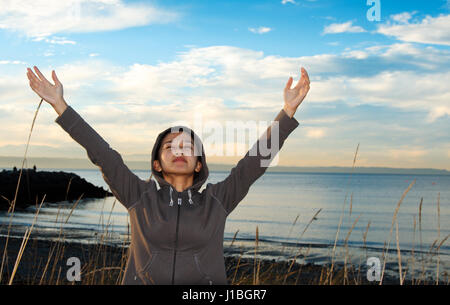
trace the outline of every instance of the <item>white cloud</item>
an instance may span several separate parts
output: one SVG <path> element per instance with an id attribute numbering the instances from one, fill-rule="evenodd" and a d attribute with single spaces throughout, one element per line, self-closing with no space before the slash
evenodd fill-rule
<path id="1" fill-rule="evenodd" d="M 361 59 L 365 59 L 369 57 L 369 53 L 365 51 L 359 50 L 350 50 L 352 51 L 347 51 L 343 52 L 342 57 L 347 58 Z"/>
<path id="2" fill-rule="evenodd" d="M 357 33 L 366 32 L 362 27 L 358 26 L 353 26 L 353 22 L 351 21 L 347 21 L 349 22 L 341 23 L 334 23 L 329 25 L 324 28 L 323 34 L 332 34 L 349 32 L 350 33 Z"/>
<path id="3" fill-rule="evenodd" d="M 20 75 L 0 74 L 0 104 L 7 104 L 11 105 L 14 104 L 20 108 L 20 104 L 30 102 L 30 98 L 34 95 L 24 93 L 24 89 L 28 84 L 28 80 L 26 80 L 26 70 L 23 66 L 19 71 L 24 72 Z M 1 125 L 5 124 L 2 119 L 2 123 Z"/>
<path id="4" fill-rule="evenodd" d="M 370 104 L 371 105 L 380 105 L 403 109 L 406 111 L 423 111 L 429 114 L 427 118 L 428 122 L 431 122 L 447 113 L 450 96 L 447 83 L 450 83 L 450 72 L 418 74 L 414 72 L 406 71 L 386 71 L 370 77 L 336 77 L 311 83 L 310 100 L 321 102 L 342 101 L 354 105 Z"/>
<path id="5" fill-rule="evenodd" d="M 283 5 L 287 3 L 297 4 L 296 3 L 294 0 L 282 0 L 282 2 L 281 2 Z"/>
<path id="6" fill-rule="evenodd" d="M 391 15 L 390 18 L 396 22 L 400 23 L 407 24 L 410 19 L 411 19 L 413 14 L 415 14 L 415 12 L 409 13 L 410 12 L 405 12 L 403 13 L 398 14 L 394 15 Z"/>
<path id="7" fill-rule="evenodd" d="M 95 57 L 88 57 L 85 61 L 75 62 L 55 67 L 39 67 L 47 77 L 54 68 L 64 86 L 66 100 L 83 114 L 89 122 L 94 122 L 100 133 L 119 146 L 124 154 L 151 148 L 151 141 L 158 131 L 178 120 L 193 120 L 195 113 L 201 113 L 204 119 L 222 122 L 229 120 L 246 120 L 253 119 L 270 120 L 283 104 L 282 91 L 289 75 L 298 80 L 300 66 L 305 66 L 312 80 L 310 93 L 301 108 L 344 103 L 351 106 L 362 105 L 380 105 L 423 114 L 424 121 L 430 123 L 449 115 L 449 93 L 450 73 L 447 67 L 449 52 L 432 48 L 419 48 L 410 44 L 398 44 L 364 49 L 360 53 L 349 51 L 337 55 L 326 54 L 298 57 L 265 56 L 263 52 L 227 46 L 215 46 L 203 48 L 193 48 L 181 53 L 172 61 L 151 65 L 139 63 L 124 67 L 115 65 Z M 25 139 L 38 99 L 29 87 L 24 70 L 19 73 L 0 77 L 0 114 L 9 113 L 1 118 L 0 143 L 13 143 L 14 139 Z M 46 105 L 41 110 L 33 138 L 36 143 L 52 143 L 64 133 L 45 126 L 55 118 L 54 110 Z M 345 118 L 330 117 L 335 108 L 328 108 L 326 113 L 305 121 L 307 125 L 305 136 L 314 139 L 321 139 L 327 136 L 328 127 L 319 124 L 340 125 Z M 414 69 L 395 69 L 393 63 L 400 58 L 402 68 L 407 62 L 422 63 Z M 372 72 L 374 65 L 382 70 L 369 74 L 354 75 L 355 67 Z M 227 107 L 227 102 L 233 102 L 234 108 Z M 424 70 L 418 74 L 417 70 L 423 66 Z M 367 122 L 361 122 L 361 126 L 367 126 Z"/>
<path id="8" fill-rule="evenodd" d="M 175 61 L 155 65 L 135 64 L 128 67 L 112 67 L 106 63 L 96 60 L 91 63 L 67 65 L 60 68 L 59 75 L 66 80 L 68 90 L 75 94 L 84 87 L 93 88 L 93 80 L 100 80 L 105 91 L 117 101 L 126 104 L 142 105 L 160 103 L 165 105 L 180 102 L 203 103 L 219 98 L 221 104 L 227 101 L 233 101 L 240 107 L 275 109 L 282 103 L 282 88 L 290 75 L 298 80 L 300 66 L 306 67 L 312 79 L 311 90 L 308 96 L 309 103 L 334 103 L 341 101 L 351 105 L 379 105 L 414 111 L 423 112 L 427 122 L 431 123 L 437 119 L 448 115 L 450 73 L 447 67 L 450 56 L 448 51 L 439 51 L 430 47 L 424 48 L 417 48 L 409 44 L 398 44 L 387 47 L 346 52 L 336 55 L 326 54 L 293 58 L 287 58 L 276 56 L 266 56 L 261 52 L 226 46 L 217 46 L 202 48 L 193 48 L 188 51 L 180 53 Z M 352 75 L 356 64 L 364 73 L 365 67 L 371 74 Z M 412 62 L 412 69 L 403 70 L 406 60 Z M 401 69 L 393 70 L 395 61 L 401 61 Z M 380 70 L 374 74 L 370 69 L 375 64 Z M 425 69 L 418 74 L 417 69 Z"/>
<path id="9" fill-rule="evenodd" d="M 37 37 L 32 40 L 38 42 L 41 41 L 45 41 L 46 43 L 63 45 L 66 44 L 76 44 L 76 42 L 71 40 L 66 39 L 65 37 L 54 37 L 50 38 L 44 37 Z"/>
<path id="10" fill-rule="evenodd" d="M 182 103 L 190 100 L 194 103 L 220 98 L 220 103 L 233 102 L 237 107 L 262 108 L 266 111 L 279 107 L 282 102 L 282 89 L 289 76 L 298 79 L 300 66 L 305 66 L 312 80 L 311 90 L 308 96 L 309 103 L 326 103 L 333 104 L 339 101 L 352 105 L 371 104 L 423 112 L 427 122 L 432 122 L 449 114 L 450 93 L 448 89 L 450 74 L 448 67 L 450 55 L 447 51 L 439 51 L 430 47 L 418 48 L 408 44 L 398 44 L 390 46 L 345 52 L 337 55 L 325 54 L 294 58 L 274 56 L 266 56 L 260 52 L 235 47 L 217 46 L 202 48 L 193 48 L 179 54 L 174 61 L 150 65 L 137 63 L 127 67 L 115 66 L 91 56 L 88 61 L 77 62 L 54 68 L 64 85 L 66 94 L 79 100 L 88 100 L 100 95 L 105 97 L 105 101 L 119 105 L 171 104 Z M 23 95 L 18 88 L 11 89 L 4 78 L 1 97 Z M 41 67 L 46 76 L 50 74 L 52 68 Z M 354 75 L 355 65 L 363 72 Z M 394 70 L 397 61 L 402 63 L 399 70 Z M 407 62 L 411 62 L 411 69 L 404 69 Z M 374 73 L 373 68 L 374 64 L 379 70 Z M 27 84 L 24 79 L 16 83 Z M 417 69 L 425 69 L 418 74 Z"/>
<path id="11" fill-rule="evenodd" d="M 0 29 L 4 29 L 21 32 L 30 37 L 46 37 L 58 33 L 68 33 L 91 32 L 115 30 L 131 27 L 147 25 L 151 23 L 165 23 L 173 21 L 178 17 L 178 13 L 158 8 L 145 2 L 139 3 L 125 3 L 121 0 L 73 0 L 65 1 L 31 0 L 12 1 L 8 0 L 0 0 Z"/>
<path id="12" fill-rule="evenodd" d="M 423 149 L 410 147 L 411 148 L 403 149 L 392 149 L 388 150 L 388 153 L 390 157 L 396 159 L 413 158 L 417 158 L 422 157 L 428 154 L 429 153 L 427 150 Z"/>
<path id="13" fill-rule="evenodd" d="M 258 28 L 249 28 L 249 31 L 254 32 L 252 33 L 262 34 L 270 32 L 272 29 L 268 27 L 264 27 L 262 26 Z"/>
<path id="14" fill-rule="evenodd" d="M 378 26 L 377 32 L 388 36 L 392 36 L 399 40 L 409 42 L 444 45 L 450 46 L 450 15 L 441 15 L 437 17 L 426 16 L 423 20 L 416 22 L 410 22 L 411 16 L 408 12 L 403 14 L 391 16 L 394 21 L 393 23 L 389 22 Z"/>
<path id="15" fill-rule="evenodd" d="M 25 64 L 27 63 L 22 61 L 16 60 L 10 61 L 8 60 L 0 60 L 0 65 L 14 65 Z"/>
<path id="16" fill-rule="evenodd" d="M 302 119 L 302 123 L 306 125 L 324 125 L 328 124 L 329 125 L 339 123 L 348 120 L 348 117 L 344 115 L 340 115 L 342 116 L 332 116 L 334 117 L 326 116 L 322 116 L 318 118 L 306 118 L 306 117 Z"/>
<path id="17" fill-rule="evenodd" d="M 426 120 L 428 122 L 433 122 L 437 119 L 441 117 L 443 117 L 447 115 L 450 116 L 450 105 L 441 105 L 443 106 L 438 106 L 433 108 L 428 114 Z"/>
<path id="18" fill-rule="evenodd" d="M 311 138 L 315 139 L 322 138 L 325 136 L 325 130 L 322 128 L 313 128 L 309 127 L 307 128 L 306 129 L 306 136 L 307 138 Z"/>

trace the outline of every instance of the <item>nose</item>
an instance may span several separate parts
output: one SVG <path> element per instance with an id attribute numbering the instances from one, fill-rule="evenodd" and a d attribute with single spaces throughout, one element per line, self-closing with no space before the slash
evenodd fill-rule
<path id="1" fill-rule="evenodd" d="M 191 150 L 189 146 L 183 147 L 184 146 L 178 147 L 174 146 L 172 149 L 174 150 L 172 151 L 175 156 L 183 155 L 186 156 L 190 156 L 191 154 Z"/>
<path id="2" fill-rule="evenodd" d="M 184 150 L 186 149 L 180 148 L 174 148 L 174 152 L 173 150 L 174 155 L 178 157 L 179 156 L 183 156 L 181 155 L 185 156 L 189 154 Z"/>

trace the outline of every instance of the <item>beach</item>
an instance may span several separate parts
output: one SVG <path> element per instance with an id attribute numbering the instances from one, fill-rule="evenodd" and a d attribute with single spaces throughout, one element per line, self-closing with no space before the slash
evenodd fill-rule
<path id="1" fill-rule="evenodd" d="M 125 267 L 128 247 L 122 247 L 99 244 L 87 244 L 71 242 L 29 239 L 27 243 L 13 280 L 11 284 L 20 285 L 120 285 Z M 340 264 L 334 265 L 333 276 L 326 281 L 329 266 L 310 264 L 300 264 L 287 261 L 279 261 L 256 258 L 244 258 L 237 255 L 225 255 L 225 264 L 227 273 L 228 283 L 234 285 L 319 285 L 327 284 L 340 285 L 378 285 L 376 281 L 368 282 L 366 275 L 366 268 L 348 265 L 346 268 Z M 8 284 L 23 240 L 19 238 L 9 238 L 7 250 L 7 262 L 1 284 Z M 70 268 L 67 264 L 68 259 L 72 257 L 79 258 L 81 263 L 81 272 L 80 281 L 68 281 L 67 275 Z M 384 285 L 399 285 L 398 276 L 386 275 L 383 280 Z M 406 280 L 403 284 L 435 284 L 430 279 L 421 282 Z M 4 249 L 7 237 L 0 237 L 0 249 Z M 440 284 L 448 284 L 448 280 Z"/>

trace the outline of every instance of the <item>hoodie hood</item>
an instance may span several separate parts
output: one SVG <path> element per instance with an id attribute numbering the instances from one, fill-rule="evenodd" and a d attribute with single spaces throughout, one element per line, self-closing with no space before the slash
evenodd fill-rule
<path id="1" fill-rule="evenodd" d="M 194 131 L 185 126 L 178 125 L 176 126 L 170 127 L 160 133 L 157 137 L 152 150 L 151 165 L 153 175 L 162 189 L 169 192 L 170 200 L 169 205 L 173 206 L 173 201 L 172 194 L 175 192 L 180 195 L 176 197 L 182 197 L 187 194 L 189 197 L 189 203 L 192 203 L 192 192 L 196 193 L 206 181 L 209 175 L 209 171 L 207 165 L 205 152 L 202 141 Z M 153 166 L 154 161 L 158 159 L 158 152 L 162 141 L 168 133 L 177 133 L 181 131 L 187 133 L 188 133 L 194 141 L 194 154 L 199 156 L 199 161 L 203 164 L 200 172 L 194 174 L 194 178 L 193 185 L 189 187 L 182 192 L 177 192 L 173 186 L 163 178 L 162 173 L 155 170 Z M 180 199 L 177 204 L 181 204 Z"/>

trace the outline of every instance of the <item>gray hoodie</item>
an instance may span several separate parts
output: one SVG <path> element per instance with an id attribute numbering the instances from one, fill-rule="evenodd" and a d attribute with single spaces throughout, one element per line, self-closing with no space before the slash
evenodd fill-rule
<path id="1" fill-rule="evenodd" d="M 223 253 L 224 228 L 227 217 L 247 194 L 251 185 L 266 171 L 267 167 L 260 164 L 274 158 L 288 136 L 299 124 L 295 118 L 290 118 L 284 110 L 280 111 L 274 120 L 276 124 L 272 123 L 254 145 L 238 163 L 224 180 L 213 184 L 208 182 L 203 192 L 198 191 L 206 181 L 209 174 L 203 145 L 200 140 L 202 169 L 195 177 L 192 185 L 180 193 L 156 171 L 152 168 L 152 173 L 157 182 L 151 178 L 144 181 L 133 173 L 125 164 L 120 154 L 111 147 L 72 107 L 68 106 L 66 110 L 55 120 L 73 139 L 86 149 L 88 158 L 101 170 L 104 179 L 113 194 L 127 209 L 130 215 L 131 243 L 128 252 L 128 259 L 122 284 L 228 284 Z M 152 163 L 156 159 L 160 142 L 172 128 L 168 128 L 158 135 L 152 151 Z M 279 132 L 278 141 L 273 141 L 276 145 L 272 148 L 272 129 Z M 260 153 L 258 146 L 272 150 L 271 155 Z M 193 131 L 183 125 L 181 131 L 188 131 L 198 140 L 200 139 Z"/>

